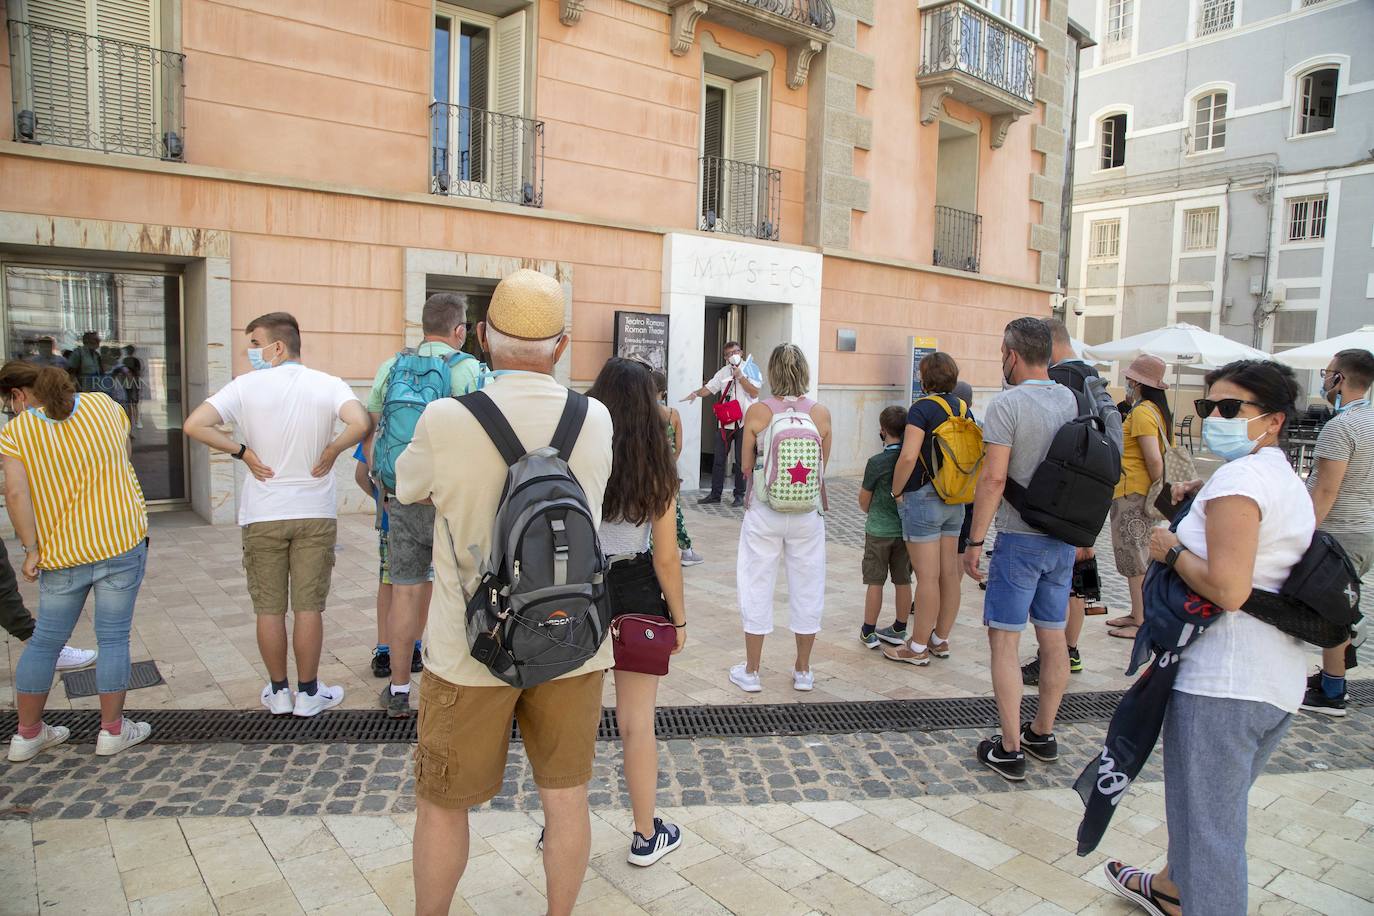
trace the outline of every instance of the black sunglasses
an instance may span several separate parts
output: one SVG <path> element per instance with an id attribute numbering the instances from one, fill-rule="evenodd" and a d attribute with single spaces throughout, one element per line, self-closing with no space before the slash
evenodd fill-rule
<path id="1" fill-rule="evenodd" d="M 1198 417 L 1205 418 L 1211 416 L 1214 409 L 1225 419 L 1231 419 L 1236 417 L 1244 405 L 1251 405 L 1263 410 L 1264 405 L 1251 401 L 1235 398 L 1230 398 L 1215 400 L 1203 398 L 1194 400 L 1195 411 Z"/>

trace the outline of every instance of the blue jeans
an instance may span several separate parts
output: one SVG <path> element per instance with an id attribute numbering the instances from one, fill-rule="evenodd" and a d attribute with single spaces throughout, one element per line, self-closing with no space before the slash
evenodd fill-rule
<path id="1" fill-rule="evenodd" d="M 965 515 L 965 506 L 946 504 L 935 490 L 932 483 L 928 482 L 921 487 L 904 495 L 900 508 L 904 540 L 910 543 L 923 543 L 937 541 L 942 537 L 958 537 Z"/>
<path id="2" fill-rule="evenodd" d="M 15 673 L 16 689 L 19 693 L 40 694 L 49 693 L 59 653 L 73 632 L 89 593 L 94 589 L 94 627 L 99 651 L 96 663 L 97 688 L 101 694 L 126 690 L 130 673 L 129 641 L 134 607 L 145 571 L 148 544 L 145 540 L 127 552 L 105 560 L 63 569 L 41 571 L 39 582 L 39 614 L 33 636 L 26 644 Z"/>
<path id="3" fill-rule="evenodd" d="M 1009 532 L 998 534 L 989 567 L 984 607 L 984 624 L 991 628 L 1013 631 L 1023 631 L 1028 622 L 1045 629 L 1063 629 L 1066 624 L 1067 606 L 1076 552 L 1072 546 L 1049 536 Z"/>

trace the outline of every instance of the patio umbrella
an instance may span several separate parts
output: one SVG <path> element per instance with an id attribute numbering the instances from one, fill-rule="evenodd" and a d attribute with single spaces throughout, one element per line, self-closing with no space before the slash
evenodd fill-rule
<path id="1" fill-rule="evenodd" d="M 1216 368 L 1239 359 L 1271 359 L 1270 354 L 1187 323 L 1179 323 L 1106 343 L 1084 348 L 1088 358 L 1107 361 L 1128 361 L 1143 354 L 1154 355 L 1173 367 Z"/>
<path id="2" fill-rule="evenodd" d="M 1077 358 L 1086 362 L 1095 362 L 1099 364 L 1105 364 L 1106 361 L 1098 360 L 1094 360 L 1086 356 L 1085 352 L 1087 345 L 1079 339 L 1070 337 L 1070 344 Z"/>
<path id="3" fill-rule="evenodd" d="M 1284 351 L 1274 355 L 1275 359 L 1298 369 L 1314 370 L 1324 368 L 1337 352 L 1348 349 L 1363 349 L 1374 353 L 1374 325 L 1367 325 L 1357 330 L 1332 338 Z"/>

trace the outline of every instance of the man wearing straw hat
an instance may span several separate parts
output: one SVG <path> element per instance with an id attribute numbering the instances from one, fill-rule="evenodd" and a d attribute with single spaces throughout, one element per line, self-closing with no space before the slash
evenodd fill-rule
<path id="1" fill-rule="evenodd" d="M 424 647 L 415 771 L 417 806 L 413 859 L 417 914 L 446 914 L 469 857 L 468 809 L 495 797 L 503 784 L 513 716 L 518 719 L 545 815 L 544 861 L 548 913 L 567 914 L 573 909 L 590 853 L 590 821 L 587 795 L 600 716 L 603 673 L 614 664 L 609 639 L 586 665 L 525 691 L 504 684 L 471 654 L 465 624 L 467 599 L 478 587 L 482 559 L 490 553 L 493 526 L 508 466 L 473 414 L 457 400 L 446 398 L 427 404 L 408 447 L 397 460 L 397 498 L 406 504 L 432 500 L 436 513 L 433 553 L 435 583 Z M 527 449 L 550 443 L 570 392 L 553 378 L 554 366 L 569 346 L 563 289 L 553 277 L 523 268 L 506 277 L 494 291 L 485 320 L 475 329 L 496 373 L 484 389 Z M 612 463 L 612 423 L 605 406 L 592 400 L 568 465 L 583 488 L 593 519 L 598 519 Z"/>

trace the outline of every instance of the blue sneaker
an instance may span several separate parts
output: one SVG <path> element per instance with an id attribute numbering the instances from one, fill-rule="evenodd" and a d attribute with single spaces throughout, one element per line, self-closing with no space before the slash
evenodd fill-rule
<path id="1" fill-rule="evenodd" d="M 859 637 L 860 641 L 869 649 L 877 649 L 881 644 L 875 631 L 865 634 L 861 631 Z"/>
<path id="2" fill-rule="evenodd" d="M 646 839 L 638 831 L 634 833 L 627 861 L 633 865 L 644 867 L 650 866 L 680 846 L 682 841 L 681 829 L 676 825 L 664 823 L 660 818 L 654 818 L 654 835 Z"/>
<path id="3" fill-rule="evenodd" d="M 875 631 L 876 637 L 883 642 L 890 645 L 899 646 L 904 645 L 907 640 L 906 628 L 899 630 L 890 625 Z"/>

